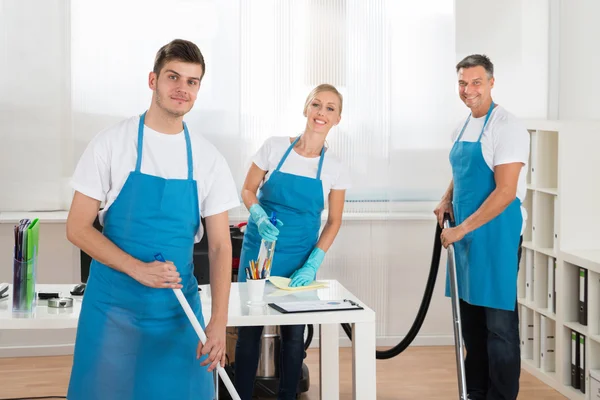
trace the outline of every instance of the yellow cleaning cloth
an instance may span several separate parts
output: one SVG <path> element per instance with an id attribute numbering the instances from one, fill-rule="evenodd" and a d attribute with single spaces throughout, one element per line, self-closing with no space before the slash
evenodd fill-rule
<path id="1" fill-rule="evenodd" d="M 325 282 L 314 281 L 308 285 L 304 286 L 296 287 L 290 287 L 289 284 L 291 280 L 290 278 L 281 277 L 277 276 L 272 276 L 268 279 L 273 285 L 280 289 L 290 291 L 310 290 L 315 289 L 327 287 L 327 283 Z"/>

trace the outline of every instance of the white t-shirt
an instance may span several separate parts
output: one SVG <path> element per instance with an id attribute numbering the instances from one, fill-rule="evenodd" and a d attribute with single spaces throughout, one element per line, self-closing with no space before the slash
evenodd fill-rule
<path id="1" fill-rule="evenodd" d="M 74 172 L 71 183 L 73 189 L 85 195 L 105 203 L 104 208 L 98 215 L 102 225 L 104 215 L 118 196 L 130 173 L 135 170 L 137 158 L 137 143 L 139 116 L 134 116 L 96 134 L 82 155 Z M 200 216 L 205 217 L 224 212 L 240 205 L 237 189 L 227 162 L 217 149 L 201 135 L 189 132 L 192 149 L 193 163 L 193 177 L 197 183 Z M 141 173 L 161 177 L 167 179 L 186 179 L 188 175 L 186 144 L 184 132 L 172 135 L 160 133 L 151 129 L 146 126 L 144 130 Z M 194 241 L 199 242 L 204 232 L 201 223 Z"/>
<path id="2" fill-rule="evenodd" d="M 329 148 L 325 152 L 321 173 L 321 178 L 323 189 L 324 202 L 327 204 L 330 190 L 344 190 L 351 187 L 351 180 L 348 168 L 334 155 Z M 277 167 L 289 146 L 291 145 L 290 137 L 286 136 L 274 136 L 266 140 L 262 146 L 254 156 L 252 160 L 258 167 L 264 171 L 268 171 L 265 177 L 265 182 L 269 179 L 272 173 Z M 281 172 L 313 178 L 317 176 L 320 157 L 309 158 L 299 155 L 293 148 L 280 169 Z"/>
<path id="3" fill-rule="evenodd" d="M 518 162 L 525 163 L 519 174 L 516 196 L 523 202 L 527 193 L 527 186 L 526 179 L 530 147 L 530 136 L 527 130 L 515 116 L 510 113 L 501 106 L 497 105 L 490 116 L 481 139 L 483 158 L 490 169 L 494 172 L 494 167 L 499 165 Z M 478 118 L 471 117 L 460 141 L 473 142 L 477 141 L 481 132 L 486 116 Z M 452 134 L 452 142 L 455 142 L 466 121 L 465 117 Z M 522 233 L 526 225 L 527 210 L 521 205 L 523 220 Z"/>

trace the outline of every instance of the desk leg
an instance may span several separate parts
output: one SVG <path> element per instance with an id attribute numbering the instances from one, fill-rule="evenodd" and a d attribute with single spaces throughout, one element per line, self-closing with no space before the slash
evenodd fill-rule
<path id="1" fill-rule="evenodd" d="M 371 399 L 376 400 L 376 334 L 374 321 L 365 323 L 357 323 L 353 324 L 353 338 L 352 342 L 353 348 L 353 399 L 367 400 Z"/>
<path id="2" fill-rule="evenodd" d="M 337 324 L 320 324 L 320 398 L 323 400 L 339 400 L 339 329 Z"/>

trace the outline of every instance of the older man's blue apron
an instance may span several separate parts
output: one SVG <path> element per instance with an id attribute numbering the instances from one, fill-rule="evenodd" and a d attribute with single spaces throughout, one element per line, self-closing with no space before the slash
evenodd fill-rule
<path id="1" fill-rule="evenodd" d="M 127 275 L 94 260 L 83 301 L 77 333 L 73 365 L 68 394 L 69 400 L 120 399 L 136 400 L 193 399 L 212 399 L 214 391 L 212 374 L 196 358 L 198 338 L 172 290 L 146 287 Z M 194 238 L 200 223 L 196 183 L 193 179 L 193 165 L 191 144 L 186 124 L 184 129 L 187 151 L 188 179 L 166 179 L 140 173 L 143 145 L 144 113 L 139 121 L 136 170 L 131 172 L 116 200 L 107 211 L 104 223 L 104 235 L 125 252 L 144 262 L 153 262 L 155 254 L 160 253 L 175 264 L 182 278 L 183 292 L 204 328 L 204 324 L 192 261 Z"/>
<path id="2" fill-rule="evenodd" d="M 280 169 L 300 137 L 300 135 L 289 147 L 276 168 L 261 189 L 258 195 L 258 201 L 268 215 L 275 211 L 284 225 L 279 229 L 280 233 L 276 242 L 271 271 L 271 275 L 288 277 L 306 261 L 317 242 L 321 223 L 321 214 L 324 208 L 323 186 L 320 178 L 325 151 L 323 146 L 315 178 L 284 173 Z M 257 226 L 251 217 L 246 228 L 240 260 L 240 272 L 237 279 L 241 282 L 246 282 L 246 277 L 243 269 L 248 266 L 250 261 L 257 259 L 261 241 Z"/>
<path id="3" fill-rule="evenodd" d="M 518 266 L 517 256 L 522 223 L 521 202 L 517 197 L 504 211 L 486 224 L 468 234 L 461 240 L 454 243 L 459 297 L 469 304 L 513 311 L 516 303 L 516 285 Z M 452 167 L 454 188 L 453 193 L 453 208 L 455 225 L 459 225 L 479 208 L 496 187 L 494 173 L 486 163 L 482 153 L 481 138 L 494 106 L 492 102 L 477 142 L 460 141 L 470 119 L 468 118 L 450 152 L 450 162 Z M 446 296 L 450 293 L 448 278 L 446 284 Z"/>

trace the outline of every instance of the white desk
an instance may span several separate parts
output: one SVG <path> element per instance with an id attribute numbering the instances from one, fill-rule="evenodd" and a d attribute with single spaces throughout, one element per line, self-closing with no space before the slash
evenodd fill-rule
<path id="1" fill-rule="evenodd" d="M 376 399 L 376 360 L 375 356 L 376 346 L 375 313 L 336 281 L 327 281 L 330 287 L 311 291 L 291 292 L 279 290 L 268 282 L 266 286 L 266 302 L 278 302 L 309 300 L 333 300 L 348 299 L 358 302 L 365 310 L 287 314 L 283 314 L 267 306 L 261 307 L 248 307 L 246 303 L 248 299 L 244 283 L 232 283 L 229 307 L 228 326 L 320 324 L 320 381 L 321 399 L 334 400 L 339 399 L 339 323 L 348 323 L 352 325 L 353 337 L 353 398 L 363 400 Z M 47 308 L 47 301 L 40 301 L 34 314 L 30 316 L 23 316 L 12 314 L 12 295 L 8 299 L 0 300 L 0 329 L 61 329 L 76 328 L 82 299 L 68 294 L 74 285 L 50 285 L 38 284 L 35 290 L 45 292 L 60 292 L 60 296 L 74 297 L 74 304 L 72 308 L 62 309 Z M 205 320 L 209 321 L 211 313 L 210 285 L 203 285 L 200 292 Z"/>

